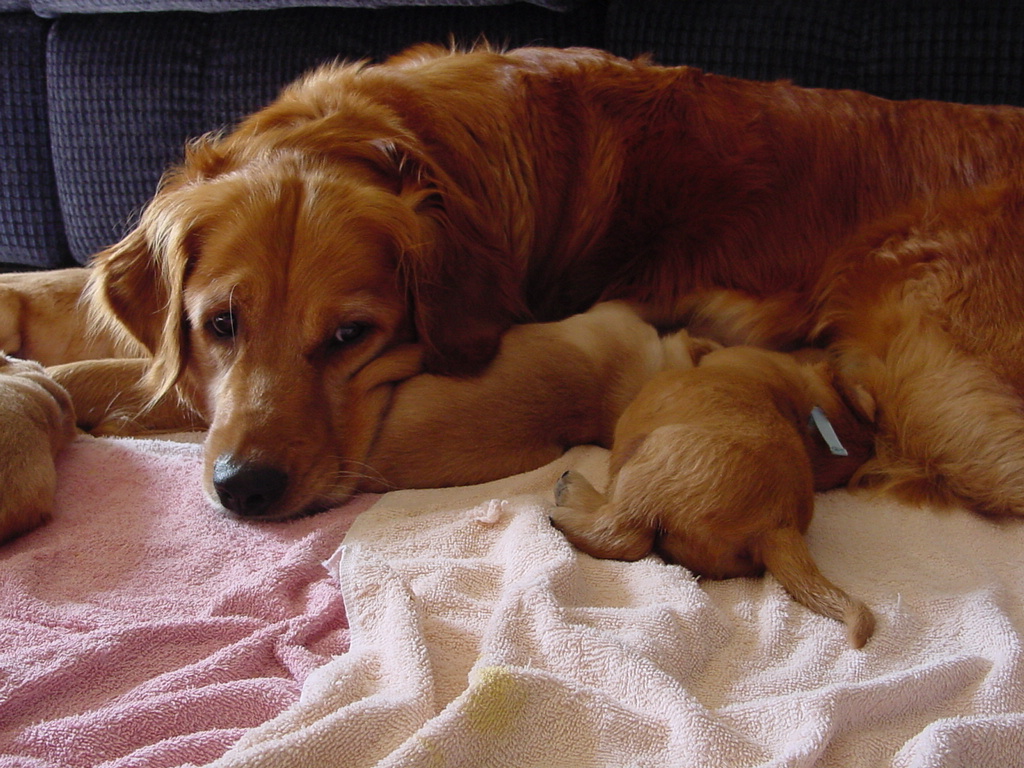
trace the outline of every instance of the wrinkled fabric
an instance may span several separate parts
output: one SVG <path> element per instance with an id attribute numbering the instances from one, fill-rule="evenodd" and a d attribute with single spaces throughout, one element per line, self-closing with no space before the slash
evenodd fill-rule
<path id="1" fill-rule="evenodd" d="M 821 495 L 807 541 L 824 574 L 872 607 L 879 627 L 862 651 L 849 648 L 844 627 L 795 603 L 772 577 L 709 582 L 651 556 L 635 563 L 596 560 L 575 551 L 547 521 L 552 486 L 569 466 L 600 483 L 606 470 L 606 452 L 583 447 L 542 470 L 476 488 L 390 493 L 356 520 L 335 560 L 350 612 L 351 650 L 308 676 L 300 702 L 272 721 L 247 733 L 216 766 L 466 766 L 609 766 L 815 766 L 924 768 L 1019 765 L 1024 752 L 1023 527 L 1018 521 L 996 524 L 961 510 L 938 512 L 842 491 Z"/>
<path id="2" fill-rule="evenodd" d="M 0 549 L 0 766 L 173 766 L 204 763 L 221 755 L 246 730 L 272 718 L 297 701 L 303 682 L 312 671 L 348 649 L 349 635 L 345 607 L 335 578 L 323 566 L 357 513 L 373 501 L 369 496 L 322 515 L 289 523 L 251 524 L 230 518 L 208 501 L 202 489 L 202 461 L 200 445 L 148 440 L 117 440 L 80 437 L 59 457 L 56 513 L 50 523 Z"/>

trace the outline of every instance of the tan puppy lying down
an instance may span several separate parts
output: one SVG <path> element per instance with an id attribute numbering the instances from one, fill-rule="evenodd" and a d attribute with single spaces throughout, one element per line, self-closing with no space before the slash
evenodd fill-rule
<path id="1" fill-rule="evenodd" d="M 75 436 L 75 416 L 70 399 L 66 391 L 52 380 L 38 363 L 8 357 L 0 353 L 0 426 L 3 436 L 0 440 L 0 465 L 6 469 L 8 477 L 17 477 L 17 482 L 5 482 L 0 489 L 0 542 L 35 528 L 49 517 L 52 509 L 56 483 L 55 457 Z"/>
<path id="2" fill-rule="evenodd" d="M 360 490 L 380 491 L 395 488 L 417 488 L 485 482 L 540 467 L 558 458 L 571 446 L 590 443 L 611 447 L 619 417 L 644 385 L 660 370 L 693 368 L 694 359 L 718 344 L 691 337 L 684 331 L 662 337 L 625 302 L 609 301 L 561 321 L 513 326 L 503 335 L 497 356 L 480 376 L 453 377 L 430 374 L 417 375 L 399 384 L 366 462 L 366 478 L 359 483 Z"/>
<path id="3" fill-rule="evenodd" d="M 551 520 L 578 548 L 596 557 L 636 560 L 655 550 L 664 557 L 712 579 L 754 575 L 768 569 L 797 601 L 822 615 L 846 622 L 851 645 L 861 648 L 874 631 L 874 618 L 868 608 L 828 581 L 815 565 L 803 537 L 813 515 L 814 492 L 845 483 L 870 454 L 872 437 L 869 426 L 857 417 L 839 393 L 827 362 L 801 362 L 789 355 L 748 347 L 731 347 L 708 353 L 695 369 L 659 373 L 642 390 L 617 423 L 611 458 L 607 497 L 599 493 L 578 473 L 567 471 L 557 483 Z M 815 405 L 825 412 L 848 455 L 834 456 L 819 433 L 808 425 Z M 849 395 L 863 415 L 873 415 L 874 406 L 868 394 L 859 390 Z"/>

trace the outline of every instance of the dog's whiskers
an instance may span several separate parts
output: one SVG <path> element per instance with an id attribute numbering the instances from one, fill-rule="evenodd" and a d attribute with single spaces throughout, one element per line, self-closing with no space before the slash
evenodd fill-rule
<path id="1" fill-rule="evenodd" d="M 349 458 L 334 456 L 333 458 L 354 467 L 353 469 L 340 469 L 334 473 L 334 477 L 339 480 L 349 479 L 364 480 L 371 480 L 390 490 L 397 490 L 398 486 L 387 480 L 385 476 L 371 464 L 361 461 Z"/>

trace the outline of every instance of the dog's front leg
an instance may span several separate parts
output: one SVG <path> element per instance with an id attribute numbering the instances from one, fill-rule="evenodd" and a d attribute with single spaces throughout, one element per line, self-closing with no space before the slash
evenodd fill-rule
<path id="1" fill-rule="evenodd" d="M 147 376 L 149 360 L 141 358 L 90 360 L 50 367 L 48 372 L 56 382 L 67 390 L 74 405 L 77 427 L 94 435 L 138 436 L 201 429 L 207 426 L 202 417 L 184 403 L 174 390 L 160 395 L 153 388 Z"/>
<path id="2" fill-rule="evenodd" d="M 99 327 L 92 321 L 87 301 L 83 298 L 90 272 L 87 268 L 70 268 L 50 271 L 0 274 L 0 351 L 22 358 L 35 360 L 45 365 L 53 365 L 81 360 L 123 356 L 126 352 L 125 345 L 110 329 Z"/>

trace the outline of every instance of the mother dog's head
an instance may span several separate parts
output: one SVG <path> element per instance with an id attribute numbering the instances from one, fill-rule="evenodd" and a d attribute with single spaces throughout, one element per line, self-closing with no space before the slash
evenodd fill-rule
<path id="1" fill-rule="evenodd" d="M 500 334 L 517 313 L 515 289 L 478 213 L 399 116 L 399 111 L 374 100 L 362 66 L 326 67 L 286 90 L 274 104 L 246 120 L 229 136 L 201 140 L 190 149 L 182 166 L 169 173 L 132 233 L 96 258 L 93 292 L 99 304 L 153 354 L 152 381 L 164 391 L 173 387 L 209 421 L 205 475 L 209 492 L 233 513 L 256 518 L 283 518 L 343 501 L 372 469 L 364 464 L 381 419 L 385 418 L 392 384 L 424 368 L 455 373 L 477 367 L 493 355 Z"/>

